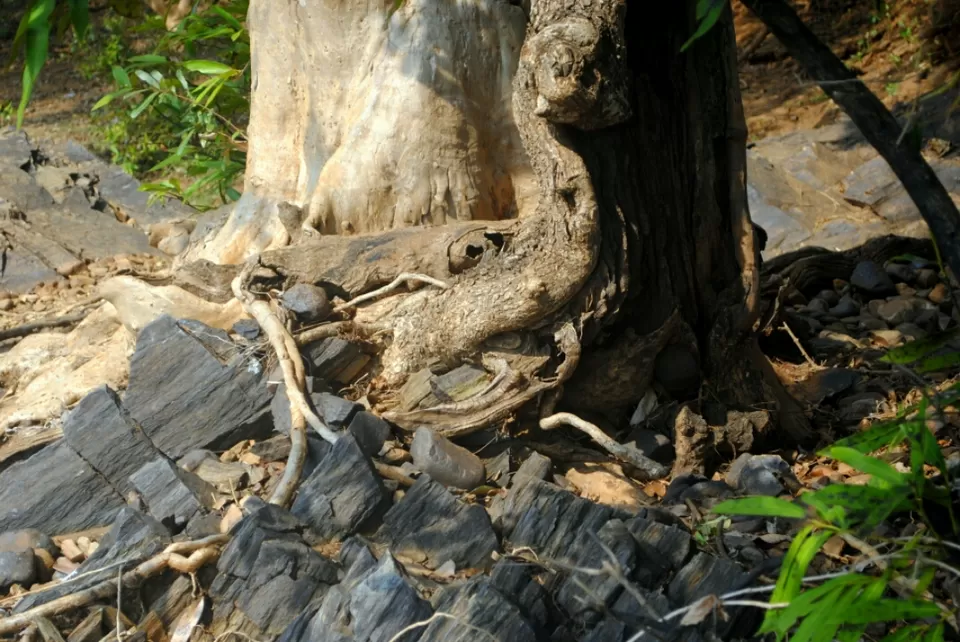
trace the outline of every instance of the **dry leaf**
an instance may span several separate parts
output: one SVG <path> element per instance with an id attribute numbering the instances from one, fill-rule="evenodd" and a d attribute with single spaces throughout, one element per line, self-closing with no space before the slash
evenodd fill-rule
<path id="1" fill-rule="evenodd" d="M 715 595 L 710 594 L 702 598 L 692 605 L 680 622 L 680 626 L 692 626 L 697 625 L 704 621 L 710 614 L 717 613 L 723 620 L 727 619 L 727 615 L 722 608 L 722 601 Z"/>
<path id="2" fill-rule="evenodd" d="M 170 638 L 170 642 L 188 642 L 194 630 L 199 623 L 206 606 L 206 601 L 205 597 L 201 597 L 194 605 L 184 610 L 178 618 L 173 627 L 173 632 Z"/>

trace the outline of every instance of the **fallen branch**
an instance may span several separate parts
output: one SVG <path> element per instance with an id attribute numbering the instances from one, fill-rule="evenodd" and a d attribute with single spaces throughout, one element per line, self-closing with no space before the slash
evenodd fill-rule
<path id="1" fill-rule="evenodd" d="M 342 332 L 350 329 L 353 324 L 349 321 L 341 321 L 339 322 L 328 323 L 315 327 L 306 329 L 301 331 L 293 337 L 298 345 L 306 345 L 321 340 L 337 336 Z"/>
<path id="2" fill-rule="evenodd" d="M 33 322 L 14 327 L 6 330 L 0 330 L 0 341 L 16 338 L 24 337 L 40 330 L 71 325 L 79 322 L 87 317 L 89 310 L 81 313 Z"/>
<path id="3" fill-rule="evenodd" d="M 219 534 L 196 540 L 171 544 L 161 553 L 141 563 L 131 570 L 123 574 L 120 582 L 115 581 L 112 577 L 84 590 L 51 601 L 23 612 L 0 620 L 0 636 L 9 635 L 29 625 L 37 618 L 56 615 L 86 606 L 96 601 L 111 598 L 120 586 L 132 587 L 168 568 L 181 573 L 193 573 L 219 556 L 219 550 L 215 547 L 229 540 L 229 534 Z"/>
<path id="4" fill-rule="evenodd" d="M 257 263 L 250 262 L 232 284 L 232 290 L 245 309 L 257 322 L 268 338 L 276 354 L 282 370 L 291 414 L 291 451 L 281 480 L 270 499 L 270 503 L 288 506 L 299 483 L 307 453 L 306 424 L 310 424 L 327 442 L 334 443 L 338 438 L 313 411 L 308 404 L 304 391 L 306 387 L 305 372 L 298 346 L 277 313 L 268 302 L 256 298 L 245 286 Z"/>
<path id="5" fill-rule="evenodd" d="M 381 476 L 387 479 L 395 481 L 405 487 L 410 487 L 414 484 L 414 480 L 407 475 L 399 467 L 393 466 L 374 460 L 373 461 L 374 467 Z"/>
<path id="6" fill-rule="evenodd" d="M 564 425 L 573 427 L 585 433 L 611 454 L 637 468 L 644 475 L 642 481 L 663 478 L 669 473 L 668 469 L 663 465 L 645 456 L 634 448 L 620 444 L 603 432 L 599 427 L 572 414 L 561 412 L 540 420 L 540 427 L 544 430 L 551 430 Z"/>
<path id="7" fill-rule="evenodd" d="M 412 273 L 401 273 L 390 283 L 382 287 L 367 293 L 360 295 L 349 301 L 336 307 L 335 311 L 340 312 L 358 305 L 366 301 L 373 299 L 390 292 L 411 281 L 417 281 L 426 283 L 445 290 L 451 287 L 445 282 L 427 275 Z"/>

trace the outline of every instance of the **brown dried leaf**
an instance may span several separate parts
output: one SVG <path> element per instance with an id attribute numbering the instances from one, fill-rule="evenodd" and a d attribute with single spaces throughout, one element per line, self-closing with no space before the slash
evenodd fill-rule
<path id="1" fill-rule="evenodd" d="M 722 607 L 722 601 L 715 595 L 711 594 L 702 598 L 691 606 L 680 622 L 680 626 L 693 626 L 698 625 L 714 612 L 718 613 L 723 619 L 727 619 Z"/>

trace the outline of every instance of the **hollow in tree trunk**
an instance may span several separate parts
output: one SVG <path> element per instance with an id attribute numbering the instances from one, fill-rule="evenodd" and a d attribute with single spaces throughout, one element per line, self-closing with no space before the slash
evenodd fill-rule
<path id="1" fill-rule="evenodd" d="M 254 75 L 246 192 L 222 227 L 196 242 L 180 264 L 201 259 L 223 264 L 258 261 L 254 285 L 264 290 L 309 281 L 346 300 L 382 286 L 404 273 L 425 274 L 450 286 L 406 290 L 350 310 L 349 334 L 378 347 L 373 386 L 385 415 L 403 428 L 428 424 L 456 436 L 510 417 L 525 403 L 622 417 L 644 396 L 658 370 L 693 363 L 692 390 L 732 406 L 778 410 L 782 426 L 795 439 L 807 437 L 807 422 L 777 381 L 751 335 L 758 308 L 758 254 L 745 197 L 745 124 L 739 93 L 731 13 L 684 54 L 679 49 L 694 29 L 693 2 L 664 3 L 653 20 L 648 8 L 628 10 L 625 0 L 578 3 L 538 0 L 519 6 L 498 0 L 407 0 L 396 10 L 353 0 L 302 3 L 252 0 L 249 17 Z M 465 362 L 484 365 L 492 377 L 487 387 L 469 400 L 426 408 L 401 406 L 398 393 L 418 372 L 447 370 Z"/>

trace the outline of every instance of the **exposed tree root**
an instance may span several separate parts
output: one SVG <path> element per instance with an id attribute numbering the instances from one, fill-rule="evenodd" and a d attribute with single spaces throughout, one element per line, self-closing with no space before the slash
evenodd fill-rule
<path id="1" fill-rule="evenodd" d="M 443 281 L 434 278 L 427 275 L 408 273 L 404 272 L 399 275 L 390 283 L 371 292 L 358 296 L 351 300 L 338 306 L 334 310 L 338 313 L 388 293 L 411 281 L 417 281 L 429 284 L 444 290 L 449 289 L 449 285 Z"/>
<path id="2" fill-rule="evenodd" d="M 268 338 L 275 352 L 283 372 L 286 392 L 290 404 L 291 422 L 291 449 L 286 468 L 280 482 L 270 498 L 270 503 L 286 506 L 290 504 L 300 480 L 307 451 L 306 424 L 309 423 L 327 442 L 334 443 L 338 438 L 313 411 L 310 407 L 305 394 L 306 384 L 304 367 L 298 346 L 279 316 L 279 310 L 266 301 L 258 300 L 246 287 L 256 264 L 249 263 L 231 285 L 237 299 L 242 302 L 244 308 L 258 323 Z"/>
<path id="3" fill-rule="evenodd" d="M 159 554 L 145 561 L 122 575 L 119 587 L 133 587 L 139 585 L 142 581 L 159 573 L 168 568 L 181 573 L 193 573 L 219 556 L 218 546 L 229 540 L 229 534 L 220 534 L 197 540 L 172 544 Z M 65 596 L 15 615 L 0 619 L 0 636 L 12 634 L 30 625 L 35 618 L 52 616 L 83 607 L 99 600 L 106 599 L 114 596 L 118 590 L 118 582 L 111 578 L 76 593 Z"/>
<path id="4" fill-rule="evenodd" d="M 558 413 L 540 420 L 540 427 L 545 430 L 551 430 L 565 425 L 573 427 L 583 432 L 614 456 L 634 466 L 640 474 L 636 476 L 639 480 L 644 481 L 666 477 L 669 472 L 667 467 L 645 456 L 634 448 L 618 443 L 597 426 L 582 419 L 570 413 Z"/>

